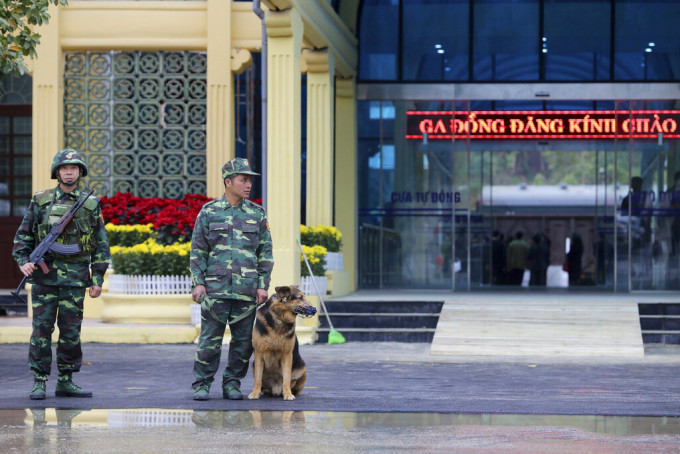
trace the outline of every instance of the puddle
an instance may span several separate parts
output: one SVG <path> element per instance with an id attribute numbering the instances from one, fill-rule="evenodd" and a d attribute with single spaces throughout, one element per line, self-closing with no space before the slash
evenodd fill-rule
<path id="1" fill-rule="evenodd" d="M 0 452 L 199 452 L 222 451 L 228 447 L 242 453 L 267 448 L 267 452 L 287 452 L 292 449 L 317 452 L 321 449 L 361 452 L 373 450 L 469 451 L 484 452 L 540 452 L 546 450 L 553 452 L 580 450 L 584 452 L 607 452 L 612 450 L 629 449 L 672 451 L 680 444 L 680 418 L 663 417 L 482 414 L 318 412 L 310 411 L 210 411 L 155 409 L 95 409 L 91 410 L 46 408 L 48 409 L 0 410 Z"/>

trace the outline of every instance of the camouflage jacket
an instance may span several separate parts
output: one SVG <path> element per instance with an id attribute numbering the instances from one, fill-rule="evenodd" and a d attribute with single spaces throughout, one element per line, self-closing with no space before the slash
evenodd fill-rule
<path id="1" fill-rule="evenodd" d="M 40 284 L 58 286 L 87 287 L 92 285 L 101 286 L 111 258 L 110 251 L 98 199 L 91 196 L 78 211 L 57 241 L 64 244 L 78 244 L 81 252 L 76 255 L 64 255 L 49 253 L 45 256 L 45 261 L 50 271 L 46 275 L 39 267 L 28 280 L 33 284 Z M 79 186 L 70 193 L 66 193 L 58 187 L 36 193 L 31 200 L 22 222 L 15 235 L 12 254 L 20 267 L 26 264 L 32 251 L 47 234 L 52 226 L 83 194 Z M 92 277 L 90 273 L 90 264 L 92 269 Z"/>
<path id="2" fill-rule="evenodd" d="M 269 228 L 264 209 L 260 206 L 248 200 L 243 200 L 238 206 L 231 206 L 223 195 L 221 198 L 207 203 L 201 210 L 196 220 L 193 232 L 190 265 L 193 286 L 204 285 L 209 296 L 219 298 L 255 301 L 257 288 L 268 290 L 273 267 L 272 244 Z"/>

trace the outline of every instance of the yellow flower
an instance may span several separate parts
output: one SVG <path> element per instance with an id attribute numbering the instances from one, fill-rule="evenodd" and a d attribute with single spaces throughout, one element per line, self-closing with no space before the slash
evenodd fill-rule
<path id="1" fill-rule="evenodd" d="M 105 226 L 107 232 L 112 232 L 123 233 L 130 232 L 149 233 L 153 233 L 153 224 L 141 225 L 115 225 L 111 223 L 107 223 Z"/>

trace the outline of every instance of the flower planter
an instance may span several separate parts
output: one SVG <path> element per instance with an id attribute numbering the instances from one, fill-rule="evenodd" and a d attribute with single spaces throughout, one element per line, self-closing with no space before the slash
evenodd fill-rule
<path id="1" fill-rule="evenodd" d="M 191 307 L 194 303 L 191 297 L 191 281 L 189 276 L 134 276 L 110 274 L 109 279 L 109 292 L 101 295 L 102 303 L 101 318 L 103 322 L 110 323 L 180 324 L 191 324 Z"/>
<path id="2" fill-rule="evenodd" d="M 187 325 L 191 323 L 191 313 L 190 308 L 194 303 L 190 294 L 164 294 L 146 295 L 120 294 L 108 293 L 101 296 L 103 304 L 101 312 L 101 320 L 106 323 L 132 323 L 155 324 L 178 324 Z"/>
<path id="3" fill-rule="evenodd" d="M 314 277 L 314 281 L 313 283 L 312 281 L 312 277 L 307 276 L 305 277 L 301 277 L 300 290 L 307 295 L 314 296 L 318 295 L 317 292 L 317 288 L 322 297 L 325 297 L 327 291 L 327 287 L 328 281 L 327 277 Z M 316 288 L 314 284 L 316 282 Z"/>
<path id="4" fill-rule="evenodd" d="M 326 263 L 325 268 L 327 271 L 342 270 L 343 268 L 343 254 L 336 252 L 328 252 L 326 256 Z"/>
<path id="5" fill-rule="evenodd" d="M 191 278 L 188 276 L 146 276 L 111 274 L 109 277 L 109 292 L 117 294 L 182 294 L 191 293 L 192 289 Z"/>

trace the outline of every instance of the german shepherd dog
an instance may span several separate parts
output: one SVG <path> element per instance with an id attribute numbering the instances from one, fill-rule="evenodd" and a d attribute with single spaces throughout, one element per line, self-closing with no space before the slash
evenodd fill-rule
<path id="1" fill-rule="evenodd" d="M 295 332 L 296 315 L 310 316 L 316 314 L 316 309 L 305 299 L 305 295 L 295 286 L 281 286 L 275 288 L 276 292 L 258 309 L 252 336 L 252 342 L 254 350 L 253 368 L 254 386 L 248 399 L 259 399 L 262 394 L 274 396 L 283 396 L 283 400 L 292 400 L 303 390 L 306 380 L 306 366 L 299 353 L 298 341 Z"/>

